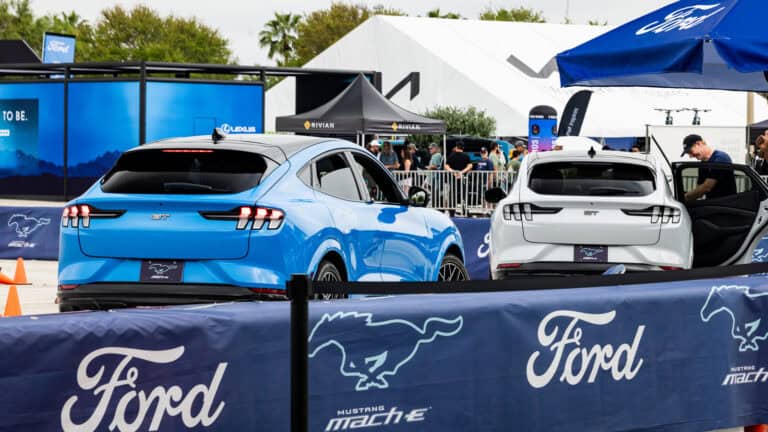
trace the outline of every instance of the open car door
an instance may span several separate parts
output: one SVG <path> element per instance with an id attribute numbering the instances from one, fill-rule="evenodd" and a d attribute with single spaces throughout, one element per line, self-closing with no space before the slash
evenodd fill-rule
<path id="1" fill-rule="evenodd" d="M 691 218 L 694 249 L 693 267 L 717 266 L 752 262 L 752 252 L 766 233 L 768 222 L 768 186 L 752 168 L 744 165 L 695 162 L 678 162 L 672 164 L 676 198 L 686 206 Z M 686 195 L 709 178 L 715 179 L 716 185 L 710 193 L 695 199 L 686 199 Z"/>

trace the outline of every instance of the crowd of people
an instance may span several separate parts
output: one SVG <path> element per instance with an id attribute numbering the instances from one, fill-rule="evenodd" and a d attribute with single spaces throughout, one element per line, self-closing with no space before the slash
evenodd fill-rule
<path id="1" fill-rule="evenodd" d="M 446 158 L 442 153 L 443 149 L 441 145 L 434 142 L 429 144 L 426 151 L 419 150 L 417 146 L 406 139 L 402 144 L 398 145 L 399 151 L 395 150 L 395 145 L 389 141 L 381 141 L 377 135 L 367 143 L 366 148 L 378 158 L 387 169 L 397 173 L 397 177 L 403 190 L 407 194 L 411 187 L 415 185 L 426 188 L 432 192 L 438 207 L 448 207 L 462 202 L 461 193 L 469 188 L 474 196 L 479 198 L 485 190 L 511 181 L 528 153 L 526 143 L 518 140 L 510 154 L 506 154 L 496 142 L 491 141 L 488 147 L 481 147 L 479 160 L 475 160 L 466 152 L 462 141 L 455 142 Z M 485 173 L 474 176 L 468 185 L 468 174 L 473 171 Z M 429 174 L 429 171 L 441 171 L 447 174 Z"/>

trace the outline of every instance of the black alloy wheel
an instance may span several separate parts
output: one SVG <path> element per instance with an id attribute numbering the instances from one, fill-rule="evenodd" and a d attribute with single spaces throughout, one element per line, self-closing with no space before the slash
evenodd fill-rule
<path id="1" fill-rule="evenodd" d="M 439 268 L 438 281 L 462 281 L 469 280 L 468 273 L 462 261 L 454 255 L 450 254 L 446 254 Z"/>
<path id="2" fill-rule="evenodd" d="M 320 264 L 314 278 L 315 281 L 326 282 L 340 282 L 344 281 L 340 271 L 333 262 L 324 259 Z M 342 294 L 314 294 L 313 299 L 318 300 L 329 300 L 346 298 L 346 295 Z"/>

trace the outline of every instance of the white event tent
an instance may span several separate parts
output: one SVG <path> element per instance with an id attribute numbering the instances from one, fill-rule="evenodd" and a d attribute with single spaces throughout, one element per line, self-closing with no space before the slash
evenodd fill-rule
<path id="1" fill-rule="evenodd" d="M 392 101 L 406 109 L 419 113 L 438 105 L 473 106 L 483 110 L 497 119 L 497 135 L 527 135 L 529 109 L 537 105 L 551 105 L 561 114 L 567 99 L 580 88 L 561 88 L 554 61 L 555 54 L 591 39 L 613 27 L 600 26 L 459 20 L 413 17 L 375 16 L 366 21 L 308 63 L 307 67 L 315 68 L 379 70 L 383 73 L 383 93 L 387 92 L 411 72 L 416 71 L 421 75 L 420 93 L 411 101 L 408 86 L 393 96 Z M 702 126 L 747 126 L 747 95 L 742 92 L 706 90 L 630 88 L 593 88 L 593 93 L 581 135 L 612 137 L 625 136 L 645 136 L 645 124 L 659 125 L 664 123 L 665 114 L 654 109 L 700 108 L 712 111 L 700 113 Z M 275 116 L 295 114 L 295 84 L 293 78 L 288 78 L 266 93 L 266 131 L 275 131 Z M 757 95 L 754 105 L 754 120 L 768 118 L 768 104 Z M 673 113 L 675 125 L 692 125 L 693 111 Z"/>

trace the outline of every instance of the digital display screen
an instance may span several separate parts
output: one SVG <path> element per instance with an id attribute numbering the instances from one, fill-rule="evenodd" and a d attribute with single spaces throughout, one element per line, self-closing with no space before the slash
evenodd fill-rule
<path id="1" fill-rule="evenodd" d="M 192 82 L 170 81 L 148 81 L 147 88 L 146 142 L 150 142 L 166 138 L 199 135 L 210 135 L 217 126 L 226 134 L 251 133 L 263 133 L 264 90 L 262 85 L 257 83 L 229 82 Z"/>
<path id="2" fill-rule="evenodd" d="M 69 87 L 68 111 L 67 190 L 68 195 L 77 195 L 83 192 L 101 176 L 112 167 L 123 151 L 139 145 L 140 105 L 140 83 L 136 81 L 125 82 L 117 81 L 107 82 L 70 82 Z"/>
<path id="3" fill-rule="evenodd" d="M 28 196 L 63 196 L 63 115 L 64 111 L 63 100 L 64 88 L 62 83 L 0 83 L 0 194 L 7 196 L 23 195 Z"/>
<path id="4" fill-rule="evenodd" d="M 528 147 L 529 151 L 551 151 L 553 146 L 553 141 L 556 137 L 557 129 L 557 118 L 537 118 L 532 115 L 529 119 L 529 142 Z"/>

